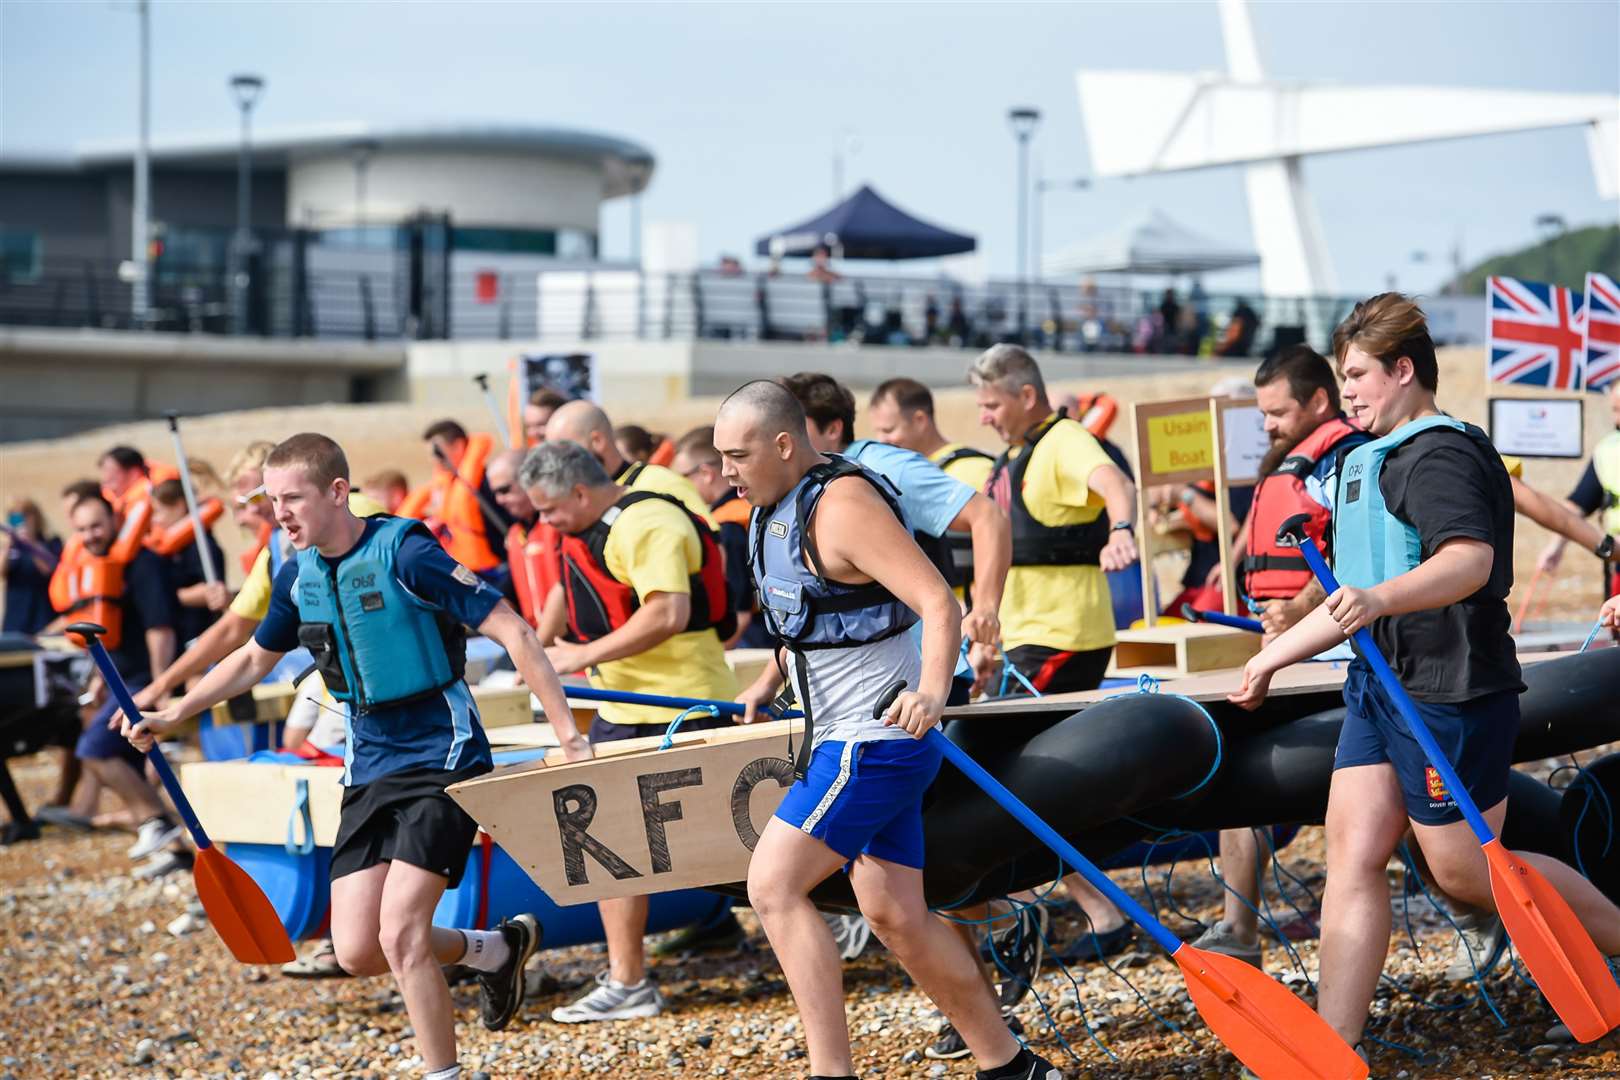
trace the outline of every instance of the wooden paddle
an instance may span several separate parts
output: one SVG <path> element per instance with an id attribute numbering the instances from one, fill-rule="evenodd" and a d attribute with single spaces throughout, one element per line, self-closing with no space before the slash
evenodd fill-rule
<path id="1" fill-rule="evenodd" d="M 1235 958 L 1195 948 L 1181 940 L 936 727 L 923 736 L 974 783 L 1147 932 L 1178 963 L 1194 1004 L 1212 1033 L 1261 1080 L 1361 1080 L 1369 1075 L 1367 1064 L 1305 1002 L 1257 968 Z M 874 719 L 883 715 L 906 684 L 898 682 L 881 695 L 874 710 Z"/>
<path id="2" fill-rule="evenodd" d="M 212 845 L 159 747 L 155 743 L 147 755 L 198 847 L 193 875 L 199 899 L 214 929 L 239 962 L 251 964 L 283 964 L 296 958 L 288 934 L 271 903 L 250 876 Z M 66 630 L 84 639 L 106 684 L 128 718 L 139 723 L 141 715 L 125 683 L 99 638 L 107 630 L 98 624 L 83 622 L 70 625 Z"/>
<path id="3" fill-rule="evenodd" d="M 1503 848 L 1366 628 L 1351 636 L 1357 649 L 1387 691 L 1480 842 L 1488 864 L 1492 892 L 1502 924 L 1536 984 L 1570 1032 L 1581 1042 L 1592 1042 L 1620 1025 L 1620 989 L 1605 960 L 1568 903 L 1541 874 L 1516 854 Z M 1285 521 L 1278 532 L 1279 543 L 1295 542 L 1330 598 L 1341 588 L 1318 548 L 1303 529 L 1303 515 Z"/>

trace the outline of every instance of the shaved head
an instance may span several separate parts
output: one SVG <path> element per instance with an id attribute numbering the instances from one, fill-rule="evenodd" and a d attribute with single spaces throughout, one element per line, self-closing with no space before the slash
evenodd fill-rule
<path id="1" fill-rule="evenodd" d="M 525 456 L 525 451 L 512 449 L 508 449 L 497 454 L 491 458 L 486 466 L 486 475 L 493 486 L 515 479 Z"/>
<path id="2" fill-rule="evenodd" d="M 811 444 L 804 412 L 796 397 L 779 383 L 761 380 L 743 385 L 721 404 L 713 430 L 714 445 L 721 457 L 721 477 L 735 488 L 738 494 L 754 506 L 772 505 L 786 494 L 810 468 L 824 460 Z"/>
<path id="3" fill-rule="evenodd" d="M 546 433 L 548 440 L 565 440 L 587 445 L 589 434 L 596 432 L 609 439 L 613 438 L 613 427 L 605 412 L 591 402 L 585 401 L 571 401 L 557 408 L 547 423 Z"/>
<path id="4" fill-rule="evenodd" d="M 738 419 L 747 418 L 768 442 L 778 433 L 785 433 L 796 443 L 808 443 L 809 439 L 804 409 L 795 395 L 779 383 L 771 380 L 756 380 L 743 385 L 726 398 L 721 405 L 719 417 L 733 416 Z"/>

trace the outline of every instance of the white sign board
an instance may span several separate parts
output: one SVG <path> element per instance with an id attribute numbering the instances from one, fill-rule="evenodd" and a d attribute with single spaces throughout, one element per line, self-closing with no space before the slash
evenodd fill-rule
<path id="1" fill-rule="evenodd" d="M 1258 480 L 1262 461 L 1271 444 L 1264 428 L 1264 415 L 1257 406 L 1249 405 L 1222 406 L 1222 426 L 1224 438 L 1224 467 L 1226 483 L 1240 486 Z"/>
<path id="2" fill-rule="evenodd" d="M 1584 456 L 1583 423 L 1583 401 L 1578 398 L 1492 398 L 1490 402 L 1489 428 L 1492 441 L 1501 453 L 1522 457 L 1579 459 Z"/>

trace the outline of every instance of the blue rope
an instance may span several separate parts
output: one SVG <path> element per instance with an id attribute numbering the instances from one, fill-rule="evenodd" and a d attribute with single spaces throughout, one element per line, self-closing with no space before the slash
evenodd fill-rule
<path id="1" fill-rule="evenodd" d="M 669 749 L 672 745 L 674 736 L 683 722 L 690 716 L 694 714 L 706 714 L 711 717 L 718 717 L 721 713 L 716 706 L 708 704 L 691 706 L 679 713 L 668 726 L 658 747 L 660 751 Z"/>
<path id="2" fill-rule="evenodd" d="M 1583 653 L 1593 644 L 1602 627 L 1602 622 L 1600 618 L 1593 626 L 1580 649 L 1578 650 L 1578 654 Z"/>
<path id="3" fill-rule="evenodd" d="M 1214 758 L 1207 773 L 1189 789 L 1170 798 L 1177 800 L 1187 798 L 1201 790 L 1210 783 L 1220 770 L 1224 755 L 1224 742 L 1220 727 L 1203 704 L 1182 694 L 1166 693 L 1163 696 L 1187 702 L 1199 711 L 1209 724 L 1215 736 L 1216 745 Z M 1146 673 L 1138 675 L 1137 689 L 1110 696 L 1107 700 L 1138 695 L 1161 695 L 1160 681 Z"/>

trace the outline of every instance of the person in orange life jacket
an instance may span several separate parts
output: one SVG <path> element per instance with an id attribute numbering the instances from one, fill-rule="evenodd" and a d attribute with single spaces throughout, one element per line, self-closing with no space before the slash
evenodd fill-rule
<path id="1" fill-rule="evenodd" d="M 966 944 L 928 911 L 923 899 L 922 800 L 942 758 L 922 736 L 939 724 L 952 681 L 960 638 L 960 607 L 937 569 L 916 543 L 894 484 L 870 469 L 818 451 L 799 395 L 764 380 L 746 384 L 724 402 L 716 419 L 716 444 L 725 462 L 723 474 L 756 509 L 751 552 L 755 581 L 770 581 L 761 615 L 784 642 L 784 664 L 807 716 L 807 746 L 799 755 L 802 772 L 761 834 L 748 870 L 748 892 L 791 988 L 804 1027 L 812 1077 L 849 1077 L 853 1072 L 840 976 L 839 949 L 808 893 L 833 873 L 846 872 L 862 914 L 918 985 L 960 1030 L 984 1075 L 1046 1078 L 1060 1074 L 1022 1049 L 1005 1024 Z M 770 666 L 739 698 L 751 719 L 775 696 L 782 679 Z M 898 681 L 907 688 L 880 714 L 881 696 Z M 920 620 L 921 646 L 906 630 Z"/>
<path id="2" fill-rule="evenodd" d="M 210 606 L 200 549 L 195 537 L 189 533 L 177 540 L 178 548 L 170 553 L 157 552 L 165 562 L 180 610 L 175 627 L 178 642 L 189 642 L 207 630 L 219 618 L 219 610 Z M 167 531 L 178 525 L 191 523 L 182 485 L 179 480 L 165 480 L 152 489 L 152 518 L 155 529 Z M 205 537 L 216 573 L 223 573 L 224 553 L 205 523 Z"/>
<path id="3" fill-rule="evenodd" d="M 549 591 L 558 581 L 558 537 L 556 531 L 540 520 L 538 512 L 519 481 L 519 473 L 526 451 L 508 450 L 493 457 L 486 468 L 486 477 L 496 504 L 513 522 L 505 537 L 505 551 L 509 572 L 510 593 L 508 597 L 532 626 L 537 624 Z M 555 630 L 550 636 L 542 635 L 542 643 L 549 644 L 556 636 Z"/>
<path id="4" fill-rule="evenodd" d="M 1501 836 L 1523 682 L 1509 631 L 1514 515 L 1507 469 L 1483 432 L 1440 413 L 1435 401 L 1439 371 L 1424 315 L 1415 302 L 1390 292 L 1360 302 L 1333 334 L 1348 413 L 1374 438 L 1347 456 L 1334 505 L 1335 570 L 1342 587 L 1248 662 L 1232 703 L 1250 710 L 1262 703 L 1275 672 L 1367 628 L 1491 827 Z M 1360 1041 L 1386 955 L 1392 920 L 1386 866 L 1410 824 L 1436 884 L 1455 901 L 1494 911 L 1486 858 L 1476 837 L 1401 720 L 1396 706 L 1359 656 L 1345 677 L 1346 712 L 1337 746 L 1326 814 L 1327 881 L 1322 907 L 1318 1012 L 1348 1044 Z M 1573 868 L 1543 854 L 1516 852 L 1561 894 L 1604 955 L 1620 955 L 1620 910 Z"/>
<path id="5" fill-rule="evenodd" d="M 401 471 L 394 469 L 389 469 L 373 474 L 364 481 L 363 490 L 377 500 L 388 514 L 396 514 L 401 505 L 409 495 L 409 487 L 407 479 Z"/>
<path id="6" fill-rule="evenodd" d="M 713 441 L 714 428 L 707 425 L 690 430 L 676 441 L 672 469 L 691 482 L 709 505 L 711 516 L 717 525 L 717 536 L 725 558 L 725 571 L 738 625 L 737 633 L 725 643 L 727 647 L 766 648 L 771 643 L 762 623 L 756 622 L 756 601 L 748 567 L 748 529 L 750 506 L 721 475 L 722 461 Z"/>
<path id="7" fill-rule="evenodd" d="M 122 581 L 96 621 L 117 621 L 116 646 L 107 650 L 131 689 L 143 688 L 153 672 L 166 666 L 175 654 L 177 607 L 163 560 L 143 546 L 136 545 L 132 556 L 112 573 Z M 143 775 L 144 757 L 109 728 L 108 722 L 118 709 L 110 694 L 81 734 L 75 754 L 101 785 L 114 791 L 140 824 L 135 845 L 128 850 L 131 859 L 143 859 L 174 843 L 182 834 Z M 117 531 L 115 512 L 105 498 L 98 494 L 79 500 L 70 518 L 89 560 L 85 568 L 93 575 L 100 567 L 95 563 L 112 555 Z M 62 622 L 74 622 L 97 610 L 93 607 L 64 613 Z M 111 580 L 101 586 L 90 584 L 92 591 L 111 586 Z"/>
<path id="8" fill-rule="evenodd" d="M 541 387 L 531 394 L 522 411 L 522 421 L 526 443 L 530 448 L 546 441 L 546 427 L 551 417 L 559 407 L 567 403 L 569 399 L 550 387 Z"/>
<path id="9" fill-rule="evenodd" d="M 726 700 L 736 695 L 736 680 L 724 659 L 720 638 L 729 634 L 732 619 L 719 548 L 708 525 L 670 495 L 616 485 L 589 449 L 548 432 L 547 442 L 529 451 L 520 470 L 521 483 L 544 521 L 562 533 L 563 583 L 570 640 L 550 646 L 546 653 L 559 672 L 586 671 L 596 687 Z M 642 940 L 646 931 L 646 897 L 608 899 L 598 904 L 606 937 L 609 969 L 586 995 L 551 1014 L 557 1022 L 576 1023 L 648 1017 L 662 1011 L 662 998 L 646 974 Z M 657 733 L 672 719 L 666 709 L 602 703 L 588 733 L 592 745 Z M 692 716 L 682 725 L 688 730 L 727 726 L 730 719 Z"/>
<path id="10" fill-rule="evenodd" d="M 864 466 L 893 483 L 914 536 L 938 568 L 951 561 L 942 543 L 952 530 L 969 533 L 975 572 L 970 609 L 962 619 L 966 647 L 955 671 L 951 704 L 965 704 L 972 690 L 984 688 L 996 666 L 995 647 L 1001 633 L 999 614 L 1011 551 L 1011 532 L 1005 512 L 986 495 L 954 479 L 921 455 L 873 439 L 854 439 L 855 403 L 852 392 L 825 373 L 802 372 L 777 380 L 795 395 L 806 414 L 811 444 L 821 454 L 835 454 Z"/>
<path id="11" fill-rule="evenodd" d="M 473 628 L 502 645 L 555 724 L 569 760 L 587 758 L 590 749 L 571 727 L 564 693 L 531 629 L 485 582 L 449 556 L 418 521 L 384 515 L 362 518 L 352 513 L 347 458 L 335 441 L 317 433 L 302 433 L 279 443 L 265 462 L 265 483 L 278 523 L 297 553 L 276 575 L 269 610 L 252 640 L 212 669 L 186 697 L 137 723 L 122 717 L 124 736 L 143 748 L 156 733 L 252 687 L 297 645 L 308 643 L 330 694 L 351 705 L 340 818 L 331 856 L 331 928 L 336 954 L 344 969 L 358 975 L 392 974 L 404 999 L 425 1069 L 434 1080 L 459 1076 L 453 1008 L 441 965 L 460 962 L 480 972 L 480 1018 L 491 1031 L 503 1028 L 523 1003 L 522 966 L 537 945 L 533 917 L 521 915 L 488 932 L 433 927 L 432 914 L 446 888 L 460 880 L 478 827 L 444 791 L 451 784 L 489 771 L 492 759 L 472 695 L 462 676 L 466 628 Z"/>
<path id="12" fill-rule="evenodd" d="M 458 422 L 447 419 L 430 424 L 421 437 L 431 446 L 435 466 L 432 481 L 412 492 L 398 507 L 399 515 L 426 521 L 452 558 L 483 576 L 502 573 L 503 538 L 510 523 L 503 515 L 487 513 L 482 504 L 492 501 L 484 469 L 494 450 L 493 438 L 485 432 L 470 436 Z"/>
<path id="13" fill-rule="evenodd" d="M 635 462 L 649 462 L 662 441 L 662 437 L 654 435 L 641 425 L 628 424 L 618 426 L 615 431 L 615 443 L 624 457 Z"/>

